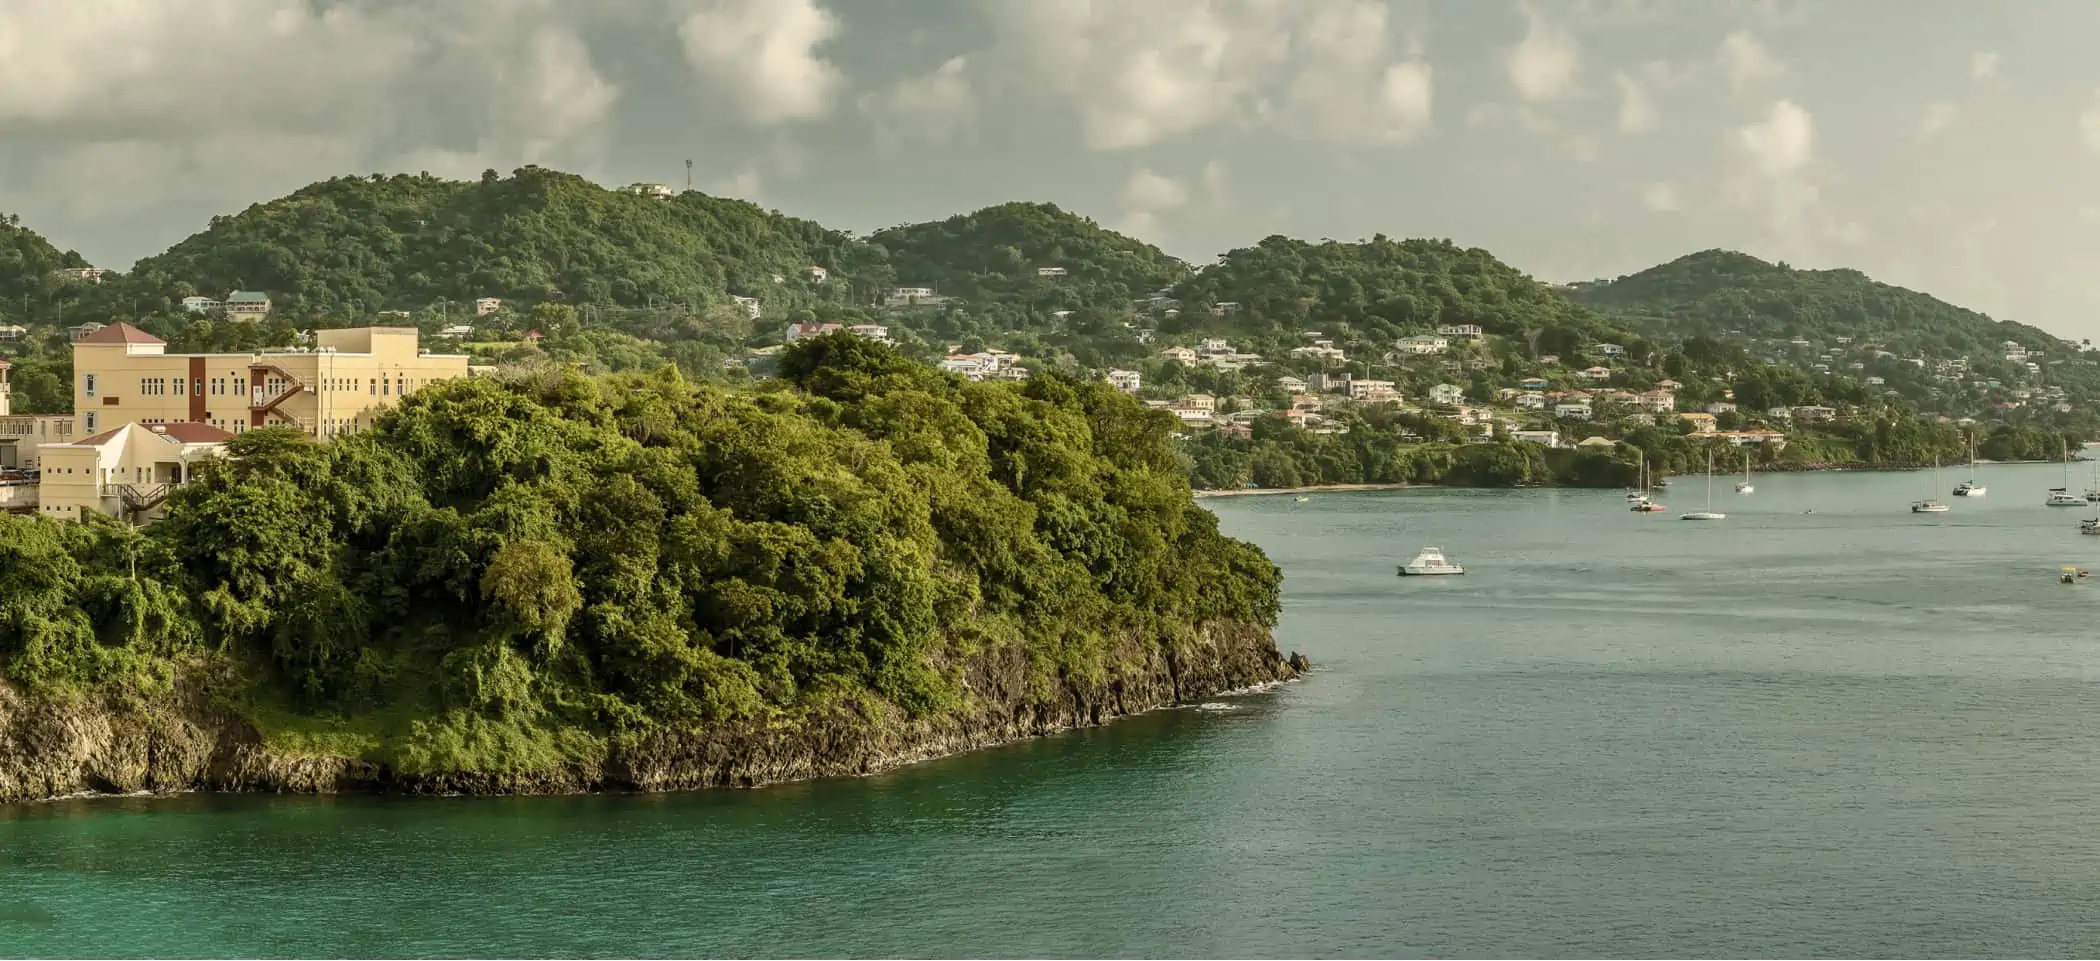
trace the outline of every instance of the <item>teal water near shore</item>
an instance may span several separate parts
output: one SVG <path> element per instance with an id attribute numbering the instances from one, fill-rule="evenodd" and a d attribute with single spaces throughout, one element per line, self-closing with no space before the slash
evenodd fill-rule
<path id="1" fill-rule="evenodd" d="M 1615 491 L 1406 491 L 1207 501 L 1230 531 L 1263 545 L 1288 574 L 1280 644 L 1313 657 L 1318 673 L 1283 689 L 861 779 L 687 795 L 512 799 L 258 798 L 100 799 L 0 807 L 0 954 L 62 957 L 507 956 L 2053 956 L 2090 954 L 2100 933 L 2100 584 L 2056 584 L 2060 564 L 2100 567 L 2100 539 L 2075 533 L 2088 510 L 2040 506 L 2060 466 L 1983 467 L 1990 494 L 1943 515 L 1909 515 L 1931 473 L 1762 475 L 1748 498 L 1717 477 L 1718 524 L 1677 521 L 1706 502 L 1703 478 L 1675 479 L 1665 515 L 1631 515 Z M 1464 578 L 1399 580 L 1393 566 L 1433 542 L 1470 567 Z M 1966 472 L 1943 470 L 1940 496 Z"/>

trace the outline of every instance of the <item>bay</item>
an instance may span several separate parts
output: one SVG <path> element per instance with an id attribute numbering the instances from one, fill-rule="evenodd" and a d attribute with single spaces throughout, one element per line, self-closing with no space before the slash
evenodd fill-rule
<path id="1" fill-rule="evenodd" d="M 2056 583 L 2060 564 L 2100 567 L 2100 540 L 2075 533 L 2082 510 L 2040 506 L 2059 466 L 1983 467 L 1990 494 L 1937 516 L 1908 514 L 1930 472 L 1763 475 L 1747 498 L 1716 478 L 1717 524 L 1676 520 L 1706 503 L 1702 478 L 1675 478 L 1664 515 L 1631 515 L 1615 491 L 1421 491 L 1210 500 L 1228 531 L 1261 544 L 1287 573 L 1280 645 L 1314 658 L 1317 674 L 1271 694 L 1241 697 L 867 778 L 686 795 L 505 799 L 203 797 L 81 800 L 0 808 L 0 954 L 62 957 L 423 956 L 1934 956 L 2082 955 L 2100 941 L 2100 649 L 2091 627 L 2100 585 Z M 1469 567 L 1464 578 L 1400 580 L 1393 567 L 1432 542 Z M 1940 496 L 1967 472 L 1943 471 Z"/>

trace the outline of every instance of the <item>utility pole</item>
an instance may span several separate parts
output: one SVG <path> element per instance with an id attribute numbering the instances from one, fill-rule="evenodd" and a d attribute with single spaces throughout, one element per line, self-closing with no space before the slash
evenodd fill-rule
<path id="1" fill-rule="evenodd" d="M 689 193 L 693 188 L 693 161 L 689 158 L 685 160 L 686 176 L 686 189 Z"/>

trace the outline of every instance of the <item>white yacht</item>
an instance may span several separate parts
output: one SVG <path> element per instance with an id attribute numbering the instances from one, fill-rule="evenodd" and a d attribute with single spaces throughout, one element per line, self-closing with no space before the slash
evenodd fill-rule
<path id="1" fill-rule="evenodd" d="M 1713 455 L 1709 452 L 1706 476 L 1707 484 L 1707 501 L 1706 510 L 1691 512 L 1680 515 L 1680 520 L 1709 521 L 1716 521 L 1725 519 L 1727 514 L 1714 511 L 1712 502 L 1713 496 L 1713 478 L 1712 474 L 1713 462 Z"/>
<path id="2" fill-rule="evenodd" d="M 1985 497 L 1988 488 L 1975 480 L 1975 436 L 1972 431 L 1969 436 L 1969 478 L 1957 486 L 1953 491 L 1954 496 L 1965 497 Z"/>
<path id="3" fill-rule="evenodd" d="M 2062 446 L 2062 458 L 2064 466 L 2064 486 L 2051 488 L 2045 501 L 2045 506 L 2055 507 L 2070 506 L 2086 506 L 2086 499 L 2082 496 L 2071 492 L 2069 488 L 2070 476 L 2070 461 L 2068 455 L 2067 441 Z"/>
<path id="4" fill-rule="evenodd" d="M 1913 502 L 1911 509 L 1913 513 L 1942 513 L 1949 512 L 1950 508 L 1946 503 L 1929 496 L 1925 499 Z M 1939 464 L 1935 457 L 1933 480 L 1930 490 L 1937 491 L 1940 485 L 1939 474 Z"/>
<path id="5" fill-rule="evenodd" d="M 2100 517 L 2094 517 L 2080 520 L 2079 533 L 2082 535 L 2091 535 L 2100 536 Z"/>
<path id="6" fill-rule="evenodd" d="M 1745 495 L 1753 493 L 1755 488 L 1751 480 L 1751 456 L 1747 449 L 1744 453 L 1744 473 L 1743 480 L 1735 484 L 1734 489 L 1736 493 Z"/>
<path id="7" fill-rule="evenodd" d="M 1465 572 L 1462 565 L 1449 561 L 1443 553 L 1440 547 L 1431 546 L 1423 548 L 1411 561 L 1399 568 L 1398 573 L 1403 576 L 1448 575 L 1461 575 Z"/>

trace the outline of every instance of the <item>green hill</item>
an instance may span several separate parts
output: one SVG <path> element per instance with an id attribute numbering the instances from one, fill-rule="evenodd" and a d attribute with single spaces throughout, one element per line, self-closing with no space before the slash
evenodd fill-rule
<path id="1" fill-rule="evenodd" d="M 1916 291 L 1877 282 L 1855 269 L 1801 270 L 1727 250 L 1706 250 L 1611 281 L 1574 285 L 1570 297 L 1654 336 L 1732 338 L 1785 341 L 1800 337 L 1824 345 L 1840 337 L 1875 343 L 1904 356 L 1957 357 L 1999 353 L 2002 342 L 2015 341 L 2030 349 L 2061 349 L 2060 339 L 2032 326 L 1997 320 Z"/>
<path id="2" fill-rule="evenodd" d="M 873 234 L 868 241 L 887 252 L 891 274 L 897 285 L 935 287 L 939 293 L 975 304 L 1036 313 L 1075 308 L 1125 308 L 1132 300 L 1173 284 L 1189 272 L 1186 265 L 1148 243 L 1122 235 L 1049 203 L 1008 203 L 932 222 L 893 227 Z M 1042 276 L 1043 269 L 1064 271 L 1060 276 Z"/>
<path id="3" fill-rule="evenodd" d="M 86 267 L 89 263 L 74 251 L 62 251 L 36 232 L 21 225 L 19 215 L 0 215 L 0 322 L 19 323 L 26 319 L 49 316 L 54 299 L 71 299 L 85 285 L 57 278 L 53 272 L 66 268 Z"/>
<path id="4" fill-rule="evenodd" d="M 1600 317 L 1480 248 L 1462 248 L 1446 240 L 1415 239 L 1396 241 L 1380 235 L 1363 242 L 1311 242 L 1273 235 L 1254 246 L 1230 251 L 1177 287 L 1183 326 L 1201 326 L 1215 304 L 1237 304 L 1224 318 L 1237 330 L 1321 328 L 1342 324 L 1369 341 L 1427 332 L 1440 324 L 1479 325 L 1486 333 L 1511 337 L 1536 353 L 1576 354 L 1584 343 L 1600 339 L 1627 340 Z"/>
<path id="5" fill-rule="evenodd" d="M 527 303 L 547 301 L 638 307 L 659 303 L 714 303 L 733 293 L 787 306 L 846 297 L 846 284 L 816 284 L 805 269 L 815 265 L 850 276 L 872 253 L 842 233 L 738 201 L 689 192 L 662 200 L 601 187 L 578 176 L 527 166 L 506 179 L 491 171 L 473 183 L 407 175 L 335 178 L 212 221 L 206 230 L 138 263 L 125 283 L 111 289 L 119 310 L 165 313 L 190 293 L 219 297 L 234 289 L 266 290 L 287 317 L 360 317 L 384 310 L 418 310 L 440 300 L 458 303 L 486 296 Z"/>

